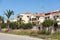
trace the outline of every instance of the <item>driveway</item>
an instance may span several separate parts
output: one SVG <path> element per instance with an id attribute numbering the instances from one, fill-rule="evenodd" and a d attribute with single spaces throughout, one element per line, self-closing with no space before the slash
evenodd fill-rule
<path id="1" fill-rule="evenodd" d="M 16 35 L 10 34 L 0 33 L 0 40 L 42 40 L 44 39 L 36 38 L 28 36 Z"/>

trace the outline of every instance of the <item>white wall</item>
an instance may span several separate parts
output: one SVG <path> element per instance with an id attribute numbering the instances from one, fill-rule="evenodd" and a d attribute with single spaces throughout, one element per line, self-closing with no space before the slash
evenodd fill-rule
<path id="1" fill-rule="evenodd" d="M 43 23 L 45 19 L 44 17 L 40 17 L 39 20 L 40 23 Z"/>
<path id="2" fill-rule="evenodd" d="M 20 14 L 23 15 L 22 20 L 24 20 L 24 23 L 28 23 L 29 19 L 27 16 L 27 15 L 24 14 Z"/>

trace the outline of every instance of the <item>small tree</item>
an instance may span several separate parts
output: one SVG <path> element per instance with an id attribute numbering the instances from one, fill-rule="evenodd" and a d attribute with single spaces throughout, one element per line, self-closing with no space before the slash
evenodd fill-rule
<path id="1" fill-rule="evenodd" d="M 54 21 L 52 20 L 46 20 L 41 24 L 45 27 L 48 27 L 53 25 L 54 23 Z"/>
<path id="2" fill-rule="evenodd" d="M 44 28 L 48 28 L 48 33 L 52 33 L 51 32 L 52 29 L 50 27 L 54 25 L 56 22 L 57 21 L 51 20 L 45 20 L 42 24 Z"/>

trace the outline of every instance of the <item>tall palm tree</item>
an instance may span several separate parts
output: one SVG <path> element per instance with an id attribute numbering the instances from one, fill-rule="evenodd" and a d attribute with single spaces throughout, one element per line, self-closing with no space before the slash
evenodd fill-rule
<path id="1" fill-rule="evenodd" d="M 9 20 L 11 15 L 14 15 L 14 12 L 10 10 L 6 10 L 6 12 L 4 12 L 8 19 L 7 21 L 8 29 L 9 31 L 10 20 Z"/>

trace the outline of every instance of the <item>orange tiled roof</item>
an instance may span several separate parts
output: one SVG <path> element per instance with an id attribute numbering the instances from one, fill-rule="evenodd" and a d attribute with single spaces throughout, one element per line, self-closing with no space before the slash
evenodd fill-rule
<path id="1" fill-rule="evenodd" d="M 31 14 L 29 12 L 25 12 L 25 14 Z"/>
<path id="2" fill-rule="evenodd" d="M 38 13 L 34 13 L 36 14 L 32 14 L 35 16 L 40 16 Z"/>
<path id="3" fill-rule="evenodd" d="M 41 14 L 36 13 L 32 15 L 36 16 L 45 16 L 45 14 Z"/>
<path id="4" fill-rule="evenodd" d="M 40 14 L 41 17 L 44 17 L 46 15 L 44 14 Z"/>
<path id="5" fill-rule="evenodd" d="M 22 17 L 24 16 L 22 15 L 17 15 Z"/>
<path id="6" fill-rule="evenodd" d="M 56 11 L 54 12 L 49 12 L 44 15 L 50 15 L 59 13 L 60 11 Z"/>

